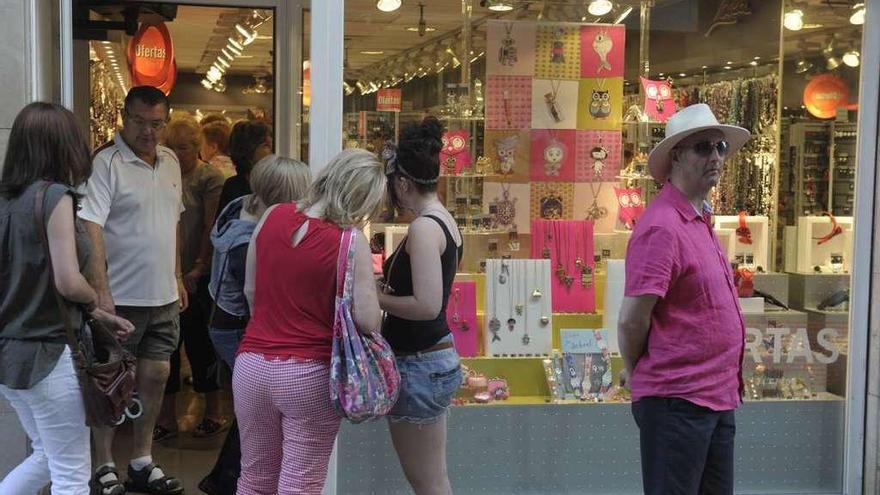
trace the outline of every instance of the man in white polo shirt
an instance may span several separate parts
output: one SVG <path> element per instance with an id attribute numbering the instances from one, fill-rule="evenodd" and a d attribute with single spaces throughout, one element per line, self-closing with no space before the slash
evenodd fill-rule
<path id="1" fill-rule="evenodd" d="M 170 110 L 166 96 L 155 87 L 141 86 L 131 89 L 125 100 L 123 126 L 112 142 L 99 149 L 93 160 L 93 173 L 84 187 L 82 207 L 78 213 L 92 241 L 93 251 L 90 261 L 91 280 L 98 294 L 98 303 L 101 308 L 129 319 L 135 326 L 135 331 L 125 345 L 137 358 L 137 390 L 143 405 L 143 415 L 134 421 L 132 454 L 125 486 L 121 484 L 112 456 L 113 428 L 94 428 L 96 471 L 90 483 L 92 495 L 121 495 L 128 491 L 156 494 L 179 494 L 184 491 L 180 480 L 167 476 L 152 460 L 152 434 L 162 400 L 164 386 L 169 373 L 169 358 L 177 346 L 179 333 L 179 313 L 186 305 L 186 293 L 181 279 L 178 251 L 178 220 L 183 209 L 180 165 L 172 151 L 159 145 Z"/>

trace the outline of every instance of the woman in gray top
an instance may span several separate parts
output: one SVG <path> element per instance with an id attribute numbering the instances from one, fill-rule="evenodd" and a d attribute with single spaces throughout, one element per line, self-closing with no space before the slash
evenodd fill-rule
<path id="1" fill-rule="evenodd" d="M 38 102 L 26 106 L 17 116 L 12 127 L 0 182 L 0 358 L 0 394 L 11 403 L 32 443 L 33 453 L 0 482 L 0 493 L 34 493 L 51 480 L 53 494 L 87 494 L 91 469 L 89 436 L 79 386 L 66 342 L 65 330 L 55 293 L 56 288 L 74 315 L 86 314 L 109 325 L 122 340 L 134 330 L 131 323 L 96 307 L 96 294 L 81 273 L 89 254 L 88 237 L 75 219 L 76 195 L 73 189 L 82 184 L 91 173 L 91 160 L 87 142 L 72 113 L 58 105 Z M 37 229 L 46 229 L 52 270 L 46 256 Z M 36 219 L 36 195 L 45 188 L 42 218 Z"/>

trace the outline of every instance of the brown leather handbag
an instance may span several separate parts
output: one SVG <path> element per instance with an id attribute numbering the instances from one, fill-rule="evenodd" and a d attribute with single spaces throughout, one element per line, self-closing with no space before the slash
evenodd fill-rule
<path id="1" fill-rule="evenodd" d="M 77 332 L 74 327 L 70 309 L 55 287 L 51 256 L 49 250 L 44 213 L 44 197 L 50 183 L 46 182 L 40 186 L 35 199 L 35 216 L 37 233 L 44 250 L 55 295 L 64 325 L 84 403 L 86 421 L 86 425 L 93 427 L 111 427 L 117 425 L 125 413 L 126 408 L 134 403 L 133 395 L 135 384 L 136 361 L 132 355 L 120 345 L 113 332 L 102 323 L 92 318 L 85 319 Z"/>

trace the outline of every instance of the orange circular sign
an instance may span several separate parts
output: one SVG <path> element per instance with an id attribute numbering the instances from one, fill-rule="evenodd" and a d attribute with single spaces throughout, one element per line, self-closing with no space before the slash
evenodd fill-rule
<path id="1" fill-rule="evenodd" d="M 838 77 L 830 74 L 823 74 L 813 78 L 807 85 L 804 91 L 803 100 L 805 106 L 809 113 L 818 118 L 826 119 L 835 117 L 837 109 L 848 105 L 849 97 L 849 90 L 845 81 Z"/>
<path id="2" fill-rule="evenodd" d="M 128 57 L 133 85 L 148 85 L 159 87 L 165 84 L 170 80 L 175 69 L 173 44 L 170 33 L 164 23 L 160 22 L 155 24 L 142 23 L 136 34 L 131 39 L 128 46 Z"/>

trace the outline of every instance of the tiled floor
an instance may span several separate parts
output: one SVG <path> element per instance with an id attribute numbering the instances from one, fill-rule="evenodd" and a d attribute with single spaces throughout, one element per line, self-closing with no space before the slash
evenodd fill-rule
<path id="1" fill-rule="evenodd" d="M 186 495 L 202 494 L 197 487 L 200 480 L 212 469 L 225 437 L 226 431 L 208 439 L 193 438 L 191 432 L 202 416 L 204 402 L 201 396 L 192 392 L 191 387 L 184 385 L 183 390 L 178 395 L 177 409 L 180 432 L 178 437 L 153 446 L 154 461 L 160 464 L 167 474 L 180 478 L 184 483 Z M 126 423 L 118 432 L 114 447 L 114 457 L 124 479 L 129 459 L 131 444 L 131 430 L 130 423 Z M 227 400 L 225 404 L 225 411 L 232 411 L 231 401 Z"/>

